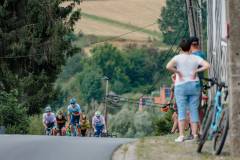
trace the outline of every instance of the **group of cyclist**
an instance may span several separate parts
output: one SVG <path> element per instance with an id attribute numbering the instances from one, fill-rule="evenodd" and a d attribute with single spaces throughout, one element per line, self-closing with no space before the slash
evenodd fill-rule
<path id="1" fill-rule="evenodd" d="M 70 136 L 83 136 L 83 137 L 87 136 L 89 131 L 91 130 L 91 126 L 89 121 L 87 117 L 81 109 L 80 105 L 77 103 L 75 98 L 71 98 L 73 99 L 70 99 L 70 103 L 67 108 L 67 117 L 62 110 L 59 110 L 56 114 L 56 115 L 52 112 L 51 108 L 49 105 L 45 108 L 45 112 L 43 115 L 43 125 L 47 134 L 51 135 L 56 135 L 65 136 L 66 134 Z M 96 111 L 93 117 L 92 118 L 92 128 L 94 131 L 94 136 L 100 136 L 102 132 L 103 133 L 106 132 L 106 128 L 104 116 L 103 115 L 102 116 L 100 111 Z"/>

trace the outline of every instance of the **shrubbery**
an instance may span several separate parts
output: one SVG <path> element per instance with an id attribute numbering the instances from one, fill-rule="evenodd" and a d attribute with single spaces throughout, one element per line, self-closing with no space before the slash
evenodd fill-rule
<path id="1" fill-rule="evenodd" d="M 29 118 L 30 122 L 28 130 L 28 134 L 35 135 L 42 135 L 44 132 L 44 127 L 42 123 L 42 115 L 35 115 L 30 117 Z"/>
<path id="2" fill-rule="evenodd" d="M 6 133 L 13 134 L 26 134 L 28 129 L 29 123 L 29 122 L 26 110 L 22 105 L 20 105 L 16 97 L 18 96 L 17 91 L 13 91 L 9 93 L 3 92 L 4 91 L 0 92 L 0 125 L 2 125 L 6 127 Z"/>
<path id="3" fill-rule="evenodd" d="M 118 134 L 118 136 L 123 137 L 138 137 L 151 136 L 155 136 L 165 134 L 170 132 L 172 124 L 171 119 L 171 114 L 170 112 L 164 113 L 151 111 L 151 109 L 146 110 L 142 112 L 130 110 L 127 108 L 123 108 L 122 110 L 113 116 L 109 119 L 109 127 L 110 131 Z"/>

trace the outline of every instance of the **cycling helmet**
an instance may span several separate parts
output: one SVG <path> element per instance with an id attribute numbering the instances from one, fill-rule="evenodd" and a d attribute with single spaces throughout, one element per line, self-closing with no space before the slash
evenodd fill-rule
<path id="1" fill-rule="evenodd" d="M 101 114 L 101 112 L 100 111 L 96 111 L 95 114 L 95 116 L 100 116 Z"/>
<path id="2" fill-rule="evenodd" d="M 51 108 L 49 104 L 45 109 L 45 112 L 51 112 Z"/>
<path id="3" fill-rule="evenodd" d="M 61 110 L 60 109 L 57 113 L 57 115 L 63 115 L 63 111 Z"/>
<path id="4" fill-rule="evenodd" d="M 75 98 L 71 98 L 73 99 L 70 99 L 70 104 L 75 104 L 76 103 L 76 99 Z"/>
<path id="5" fill-rule="evenodd" d="M 82 118 L 84 120 L 86 120 L 87 116 L 86 118 L 86 115 L 83 115 Z"/>

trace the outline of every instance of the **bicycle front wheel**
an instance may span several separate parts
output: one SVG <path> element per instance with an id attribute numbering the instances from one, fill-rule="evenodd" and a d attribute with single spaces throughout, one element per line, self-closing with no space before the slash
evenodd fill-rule
<path id="1" fill-rule="evenodd" d="M 207 140 L 209 129 L 210 128 L 213 116 L 213 112 L 211 109 L 210 112 L 209 112 L 207 120 L 204 129 L 203 127 L 203 132 L 200 138 L 199 143 L 197 148 L 197 152 L 200 153 L 202 151 L 203 145 L 204 145 L 206 140 Z"/>
<path id="2" fill-rule="evenodd" d="M 229 112 L 228 108 L 225 108 L 222 113 L 221 116 L 220 121 L 219 121 L 216 133 L 214 134 L 213 141 L 213 153 L 214 155 L 218 155 L 220 154 L 222 150 L 228 133 L 229 125 Z"/>

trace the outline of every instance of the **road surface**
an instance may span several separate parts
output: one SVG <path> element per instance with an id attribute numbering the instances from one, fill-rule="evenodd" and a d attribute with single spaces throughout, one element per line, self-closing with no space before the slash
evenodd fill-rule
<path id="1" fill-rule="evenodd" d="M 111 160 L 112 153 L 120 144 L 131 142 L 135 140 L 133 139 L 111 138 L 96 138 L 90 137 L 92 138 L 74 137 L 63 137 L 41 136 L 35 136 L 13 135 L 0 135 L 0 160 Z"/>

